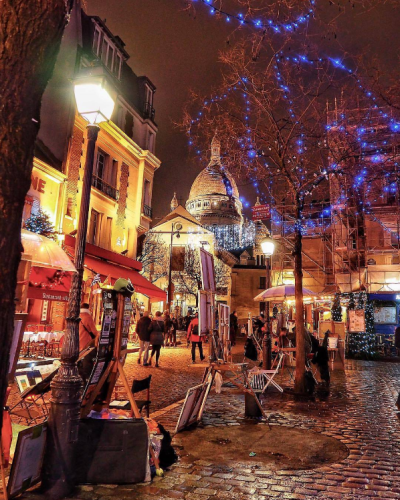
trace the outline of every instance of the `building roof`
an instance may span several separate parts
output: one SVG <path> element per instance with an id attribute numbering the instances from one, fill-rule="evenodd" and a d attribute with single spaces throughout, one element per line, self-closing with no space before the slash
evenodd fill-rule
<path id="1" fill-rule="evenodd" d="M 178 217 L 181 217 L 194 224 L 198 226 L 203 227 L 196 218 L 191 215 L 183 206 L 179 205 L 177 208 L 168 214 L 159 222 L 151 229 L 153 229 L 161 225 Z"/>

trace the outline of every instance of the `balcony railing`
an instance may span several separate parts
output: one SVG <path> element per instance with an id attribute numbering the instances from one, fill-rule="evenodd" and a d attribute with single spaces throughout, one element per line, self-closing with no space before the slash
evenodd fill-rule
<path id="1" fill-rule="evenodd" d="M 155 118 L 155 110 L 151 105 L 149 102 L 146 102 L 144 106 L 144 117 L 146 118 L 150 118 L 153 122 Z"/>
<path id="2" fill-rule="evenodd" d="M 96 188 L 102 192 L 106 195 L 115 200 L 119 200 L 119 190 L 118 190 L 113 186 L 104 181 L 103 179 L 94 175 L 93 174 L 92 181 L 92 186 Z"/>
<path id="3" fill-rule="evenodd" d="M 151 219 L 152 217 L 152 208 L 150 206 L 146 205 L 144 205 L 143 208 L 143 214 L 147 217 Z"/>

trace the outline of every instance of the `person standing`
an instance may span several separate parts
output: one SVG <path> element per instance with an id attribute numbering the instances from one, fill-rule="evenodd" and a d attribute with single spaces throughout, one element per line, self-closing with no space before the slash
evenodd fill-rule
<path id="1" fill-rule="evenodd" d="M 190 322 L 187 335 L 187 339 L 191 342 L 192 346 L 192 363 L 195 363 L 196 345 L 198 346 L 200 357 L 201 362 L 206 358 L 203 354 L 202 339 L 200 335 L 199 328 L 198 313 L 195 313 L 194 319 Z"/>
<path id="2" fill-rule="evenodd" d="M 230 314 L 230 338 L 231 344 L 233 347 L 236 343 L 236 336 L 238 328 L 238 320 L 237 313 L 238 312 L 234 311 Z"/>
<path id="3" fill-rule="evenodd" d="M 93 346 L 97 347 L 99 332 L 98 332 L 94 321 L 90 312 L 88 303 L 82 303 L 80 311 L 80 316 L 81 320 L 79 324 L 79 351 L 81 352 L 87 348 Z M 92 371 L 97 354 L 97 348 L 87 353 L 78 363 L 78 371 L 85 384 Z"/>
<path id="4" fill-rule="evenodd" d="M 150 340 L 149 327 L 151 323 L 151 319 L 149 317 L 149 311 L 144 311 L 143 315 L 137 323 L 136 328 L 136 332 L 139 338 L 140 344 L 138 363 L 139 365 L 141 362 L 141 356 L 144 351 L 143 360 L 143 366 L 148 366 L 148 356 L 149 352 Z"/>
<path id="5" fill-rule="evenodd" d="M 176 347 L 176 334 L 178 327 L 178 321 L 175 316 L 176 315 L 172 315 L 171 318 L 171 325 L 169 337 L 171 341 L 171 346 Z"/>
<path id="6" fill-rule="evenodd" d="M 400 354 L 400 326 L 397 326 L 395 330 L 394 339 L 394 344 L 397 350 L 397 356 L 399 356 Z"/>
<path id="7" fill-rule="evenodd" d="M 99 332 L 98 332 L 95 324 L 89 309 L 89 304 L 83 303 L 80 310 L 80 318 L 81 320 L 79 324 L 79 350 L 80 352 L 89 346 L 96 345 Z"/>
<path id="8" fill-rule="evenodd" d="M 164 338 L 163 334 L 164 330 L 164 322 L 162 318 L 162 313 L 158 310 L 155 315 L 155 319 L 152 320 L 149 327 L 148 332 L 150 336 L 150 342 L 152 345 L 152 349 L 149 364 L 151 366 L 154 354 L 156 354 L 156 367 L 159 367 L 159 361 L 161 348 L 164 342 Z"/>
<path id="9" fill-rule="evenodd" d="M 164 343 L 165 347 L 168 347 L 170 342 L 170 336 L 171 328 L 172 324 L 171 317 L 168 311 L 164 311 Z"/>

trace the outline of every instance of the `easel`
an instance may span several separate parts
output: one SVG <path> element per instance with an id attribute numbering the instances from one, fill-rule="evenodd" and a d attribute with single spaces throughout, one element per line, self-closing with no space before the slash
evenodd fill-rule
<path id="1" fill-rule="evenodd" d="M 124 301 L 125 297 L 122 293 L 118 293 L 117 306 L 117 321 L 115 335 L 113 354 L 112 359 L 104 373 L 97 384 L 90 397 L 81 410 L 81 418 L 85 418 L 89 414 L 98 395 L 106 383 L 108 383 L 107 394 L 104 402 L 100 404 L 108 408 L 116 381 L 119 375 L 131 406 L 131 415 L 138 419 L 142 418 L 139 410 L 126 377 L 121 360 L 124 359 L 127 353 L 127 346 L 122 347 L 124 310 Z M 150 444 L 149 451 L 156 467 L 157 475 L 162 475 L 158 458 L 155 456 L 154 451 Z"/>
<path id="2" fill-rule="evenodd" d="M 213 381 L 216 373 L 219 373 L 226 382 L 230 382 L 238 388 L 245 394 L 247 393 L 253 396 L 259 408 L 261 413 L 266 420 L 269 428 L 270 428 L 269 420 L 262 407 L 251 385 L 247 375 L 246 369 L 247 363 L 227 363 L 223 364 L 215 363 L 211 363 L 202 380 L 207 380 L 210 373 Z M 244 381 L 239 383 L 238 379 L 242 376 Z M 233 373 L 233 376 L 229 376 L 228 373 Z"/>

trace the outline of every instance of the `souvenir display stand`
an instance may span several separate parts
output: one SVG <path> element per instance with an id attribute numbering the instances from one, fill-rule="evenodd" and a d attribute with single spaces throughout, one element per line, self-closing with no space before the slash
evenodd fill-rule
<path id="1" fill-rule="evenodd" d="M 130 403 L 132 417 L 138 420 L 142 418 L 126 377 L 123 366 L 127 352 L 128 337 L 132 311 L 131 292 L 117 292 L 111 289 L 104 289 L 103 294 L 104 313 L 98 346 L 98 354 L 92 372 L 85 389 L 82 401 L 81 418 L 87 417 L 93 409 L 99 411 L 109 406 L 114 388 L 118 377 L 122 383 Z M 163 474 L 151 445 L 149 450 L 158 474 Z"/>

